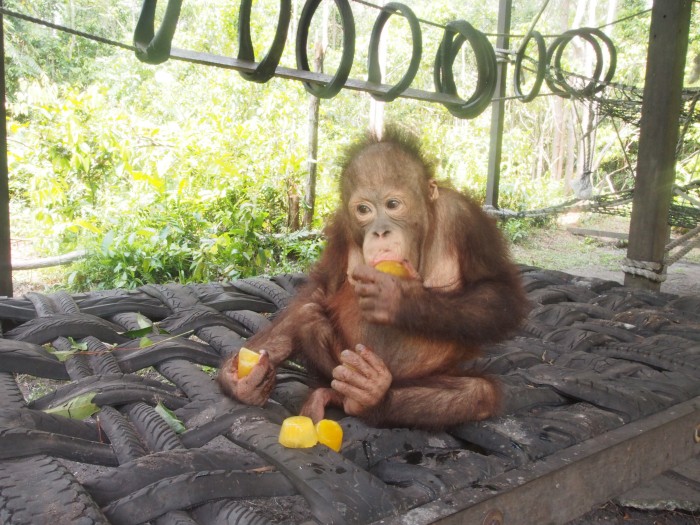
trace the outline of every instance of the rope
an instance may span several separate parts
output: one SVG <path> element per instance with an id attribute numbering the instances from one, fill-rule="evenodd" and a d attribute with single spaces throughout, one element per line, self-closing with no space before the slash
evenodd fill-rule
<path id="1" fill-rule="evenodd" d="M 661 283 L 667 280 L 667 268 L 677 262 L 694 248 L 700 246 L 700 224 L 693 229 L 666 245 L 665 250 L 667 254 L 664 258 L 662 263 L 625 258 L 621 264 L 621 268 L 625 273 L 644 277 L 652 281 Z M 687 242 L 685 246 L 673 255 L 669 255 L 670 251 Z"/>
<path id="2" fill-rule="evenodd" d="M 646 9 L 630 15 L 613 21 L 602 25 L 597 27 L 599 29 L 617 24 L 622 22 L 636 17 L 641 16 L 652 11 L 652 9 Z"/>
<path id="3" fill-rule="evenodd" d="M 13 11 L 3 7 L 0 7 L 0 13 L 40 25 L 78 36 L 101 43 L 117 47 L 135 52 L 137 47 L 125 43 L 109 39 L 85 32 L 73 29 L 68 27 L 53 23 L 24 14 Z"/>
<path id="4" fill-rule="evenodd" d="M 385 6 L 378 5 L 364 0 L 351 0 L 352 2 L 381 11 L 384 10 Z M 431 26 L 441 29 L 446 29 L 446 25 L 437 23 L 420 18 L 416 18 L 420 23 Z M 403 16 L 400 12 L 399 14 Z"/>
<path id="5" fill-rule="evenodd" d="M 664 259 L 664 263 L 669 266 L 675 263 L 697 246 L 700 246 L 700 223 L 696 227 L 677 239 L 669 243 L 666 247 L 666 251 L 667 253 L 686 242 L 686 245 L 673 255 L 667 255 Z M 697 236 L 698 238 L 692 239 Z"/>
<path id="6" fill-rule="evenodd" d="M 656 263 L 649 261 L 642 261 L 625 258 L 621 265 L 622 268 L 625 273 L 644 277 L 652 281 L 662 283 L 667 279 L 666 266 L 661 263 Z"/>

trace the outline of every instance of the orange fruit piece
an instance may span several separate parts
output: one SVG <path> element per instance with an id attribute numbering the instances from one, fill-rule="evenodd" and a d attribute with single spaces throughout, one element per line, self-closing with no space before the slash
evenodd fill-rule
<path id="1" fill-rule="evenodd" d="M 384 260 L 377 263 L 374 267 L 376 270 L 401 278 L 409 278 L 410 274 L 404 263 L 398 261 L 390 260 Z"/>
<path id="2" fill-rule="evenodd" d="M 317 434 L 312 420 L 306 416 L 292 416 L 285 419 L 282 423 L 278 440 L 280 444 L 288 448 L 309 448 L 315 446 L 318 442 Z"/>
<path id="3" fill-rule="evenodd" d="M 238 357 L 238 377 L 242 378 L 248 375 L 251 371 L 253 367 L 257 364 L 260 359 L 260 354 L 254 351 L 248 349 L 244 347 L 242 347 L 239 352 Z"/>
<path id="4" fill-rule="evenodd" d="M 323 444 L 335 451 L 338 452 L 342 446 L 343 430 L 339 423 L 333 420 L 323 419 L 316 424 L 316 431 L 319 443 Z"/>

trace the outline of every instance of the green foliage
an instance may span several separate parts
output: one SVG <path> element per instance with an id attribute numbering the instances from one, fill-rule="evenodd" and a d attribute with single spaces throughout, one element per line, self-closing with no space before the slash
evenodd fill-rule
<path id="1" fill-rule="evenodd" d="M 556 217 L 537 217 L 535 218 L 517 218 L 501 220 L 499 223 L 499 227 L 509 241 L 514 244 L 520 244 L 525 242 L 534 231 L 553 227 L 556 222 Z"/>
<path id="2" fill-rule="evenodd" d="M 518 243 L 527 238 L 527 235 L 530 228 L 529 224 L 524 219 L 511 219 L 503 222 L 500 225 L 502 230 L 511 243 Z"/>
<path id="3" fill-rule="evenodd" d="M 135 54 L 6 16 L 5 23 L 7 58 L 10 185 L 14 236 L 36 239 L 36 250 L 50 255 L 88 246 L 90 257 L 70 268 L 67 284 L 75 289 L 134 287 L 145 283 L 205 281 L 307 269 L 322 249 L 322 237 L 288 230 L 288 198 L 302 194 L 309 159 L 318 165 L 318 176 L 314 229 L 320 229 L 337 203 L 338 154 L 366 125 L 371 96 L 345 89 L 331 101 L 321 101 L 318 158 L 307 159 L 307 95 L 299 81 L 274 79 L 263 85 L 248 82 L 234 71 L 171 60 L 154 67 L 137 62 Z M 552 96 L 526 104 L 509 101 L 501 167 L 500 207 L 519 210 L 551 206 L 567 197 L 561 174 L 551 172 Z M 401 98 L 384 107 L 386 119 L 419 134 L 438 163 L 438 177 L 483 199 L 485 193 L 491 112 L 469 121 L 456 120 L 442 106 Z M 5 7 L 123 42 L 130 42 L 141 1 L 5 0 Z M 236 57 L 238 3 L 184 2 L 173 47 Z M 614 26 L 614 40 L 620 44 L 617 81 L 640 85 L 646 45 L 638 36 L 647 31 L 648 15 Z M 488 32 L 495 28 L 498 2 L 475 4 L 406 0 L 420 18 L 442 22 L 462 18 Z M 405 22 L 393 16 L 387 26 L 389 57 L 387 79 L 394 82 L 402 75 L 412 49 Z M 254 1 L 250 27 L 258 60 L 265 53 L 274 32 L 279 6 L 276 0 Z M 369 37 L 377 11 L 353 2 L 358 37 L 352 78 L 365 78 Z M 433 59 L 443 31 L 428 25 L 423 30 L 423 60 L 413 87 L 433 91 Z M 325 71 L 333 73 L 341 52 L 342 39 L 335 5 L 330 1 L 331 17 Z M 467 98 L 475 82 L 471 53 L 466 45 L 457 62 L 460 93 Z M 525 33 L 540 6 L 526 3 L 514 9 L 513 33 Z M 501 226 L 512 241 L 520 242 L 538 222 L 511 219 Z M 627 158 L 613 147 L 600 166 L 601 173 L 624 168 Z M 646 0 L 629 0 L 619 7 L 618 18 L 646 9 Z M 281 65 L 295 68 L 294 35 L 290 32 Z M 560 20 L 543 17 L 538 26 L 543 33 L 558 31 L 567 14 Z M 614 129 L 606 122 L 597 132 L 600 145 L 617 140 Z M 697 175 L 696 155 L 678 170 L 687 181 Z M 632 181 L 623 170 L 609 181 L 617 189 Z M 635 162 L 636 136 L 624 136 L 628 156 Z M 700 128 L 692 125 L 687 138 L 693 145 L 700 143 Z M 691 50 L 700 53 L 700 31 L 691 32 Z M 309 44 L 312 48 L 321 24 L 316 15 Z M 158 20 L 168 3 L 158 2 Z M 509 47 L 518 48 L 515 37 Z"/>
<path id="4" fill-rule="evenodd" d="M 107 46 L 97 46 L 83 38 L 59 31 L 54 31 L 27 21 L 12 17 L 4 16 L 5 30 L 6 73 L 7 91 L 10 96 L 21 90 L 20 83 L 23 78 L 51 78 L 60 83 L 66 82 L 78 86 L 86 86 L 99 77 L 104 66 L 100 59 L 114 55 L 114 49 Z M 35 0 L 3 0 L 3 7 L 51 22 L 69 26 L 110 39 L 121 40 L 132 31 L 133 4 L 131 0 L 92 0 L 89 7 L 82 7 L 75 1 Z"/>
<path id="5" fill-rule="evenodd" d="M 300 271 L 306 269 L 318 256 L 320 245 L 317 239 L 297 240 L 294 235 L 284 236 L 273 233 L 269 212 L 246 201 L 244 196 L 241 202 L 226 198 L 216 201 L 209 209 L 199 208 L 192 201 L 189 210 L 186 205 L 163 207 L 156 211 L 151 208 L 148 219 L 134 223 L 129 217 L 104 234 L 101 245 L 94 246 L 90 256 L 76 265 L 69 276 L 68 285 L 75 289 L 128 288 L 148 283 L 183 282 L 204 282 L 270 273 Z"/>
<path id="6" fill-rule="evenodd" d="M 214 280 L 284 270 L 306 269 L 318 252 L 318 243 L 285 238 L 286 192 L 302 171 L 302 158 L 287 141 L 293 130 L 271 141 L 260 128 L 274 110 L 279 124 L 283 123 L 285 110 L 275 111 L 271 105 L 258 110 L 257 115 L 237 124 L 238 118 L 212 105 L 194 121 L 158 126 L 106 101 L 110 88 L 94 84 L 86 91 L 35 83 L 28 86 L 12 107 L 11 189 L 16 206 L 32 210 L 27 236 L 40 232 L 40 248 L 53 253 L 79 245 L 91 247 L 90 257 L 73 268 L 66 283 L 73 288 L 132 287 L 149 282 Z M 290 116 L 285 125 L 291 129 L 294 119 Z"/>

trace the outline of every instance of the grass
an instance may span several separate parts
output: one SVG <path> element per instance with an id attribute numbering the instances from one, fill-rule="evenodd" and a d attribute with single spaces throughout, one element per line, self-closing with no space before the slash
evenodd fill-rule
<path id="1" fill-rule="evenodd" d="M 626 247 L 618 240 L 574 235 L 566 230 L 567 226 L 572 226 L 594 230 L 617 232 L 626 232 L 628 221 L 621 217 L 585 216 L 571 216 L 562 217 L 554 226 L 532 231 L 525 240 L 512 246 L 511 253 L 516 262 L 553 270 L 568 271 L 580 268 L 595 268 L 612 271 L 620 270 L 620 261 L 626 256 Z"/>

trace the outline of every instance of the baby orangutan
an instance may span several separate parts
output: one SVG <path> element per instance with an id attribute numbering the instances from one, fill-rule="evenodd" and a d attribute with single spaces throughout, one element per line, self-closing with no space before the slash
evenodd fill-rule
<path id="1" fill-rule="evenodd" d="M 249 376 L 238 378 L 236 355 L 223 362 L 218 380 L 225 393 L 247 404 L 264 405 L 275 385 L 275 368 L 288 357 L 297 357 L 326 384 L 312 391 L 301 412 L 317 421 L 323 418 L 326 405 L 336 405 L 373 425 L 439 429 L 469 420 L 480 420 L 494 415 L 499 405 L 499 387 L 492 378 L 465 373 L 465 363 L 477 356 L 481 345 L 501 340 L 516 329 L 527 313 L 527 303 L 517 267 L 510 261 L 504 238 L 494 223 L 474 200 L 435 182 L 431 167 L 414 141 L 390 132 L 380 139 L 372 135 L 349 150 L 340 180 L 342 202 L 326 230 L 327 245 L 308 282 L 273 324 L 247 341 L 246 347 L 261 351 L 262 357 Z M 381 261 L 394 261 L 405 275 L 401 277 L 375 269 Z"/>

